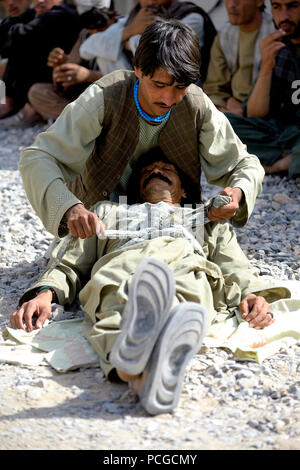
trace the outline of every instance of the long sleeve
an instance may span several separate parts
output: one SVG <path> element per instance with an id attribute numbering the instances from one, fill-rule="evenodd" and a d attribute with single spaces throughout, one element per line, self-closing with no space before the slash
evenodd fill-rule
<path id="1" fill-rule="evenodd" d="M 59 5 L 53 7 L 43 15 L 36 15 L 28 22 L 22 22 L 12 25 L 9 30 L 8 39 L 11 48 L 16 51 L 21 47 L 23 48 L 35 46 L 34 52 L 36 52 L 36 47 L 42 44 L 46 48 L 50 43 L 52 47 L 53 39 L 55 36 L 59 42 L 63 36 L 67 38 L 68 35 L 70 37 L 64 41 L 72 47 L 76 39 L 79 32 L 79 17 L 76 12 L 76 10 L 66 5 Z M 66 47 L 66 44 L 58 44 L 58 45 Z"/>
<path id="2" fill-rule="evenodd" d="M 99 68 L 104 75 L 118 69 L 132 69 L 132 65 L 131 65 L 123 51 L 122 38 L 123 31 L 128 17 L 125 17 L 120 19 L 106 30 L 92 35 L 80 46 L 80 54 L 83 59 L 89 59 L 96 58 Z M 201 44 L 203 44 L 204 35 L 203 26 L 203 19 L 201 15 L 193 13 L 186 16 L 182 21 L 192 27 L 198 36 Z M 134 55 L 140 39 L 140 35 L 134 35 L 128 39 L 130 49 L 133 55 Z"/>
<path id="3" fill-rule="evenodd" d="M 199 38 L 200 46 L 203 46 L 204 42 L 204 20 L 202 16 L 197 13 L 192 13 L 187 15 L 181 20 L 181 21 L 192 28 Z M 136 35 L 134 36 L 133 36 L 129 39 L 129 43 L 132 54 L 135 54 L 141 35 Z"/>
<path id="4" fill-rule="evenodd" d="M 211 53 L 207 76 L 206 80 L 204 84 L 203 88 L 205 92 L 216 106 L 226 107 L 226 103 L 228 99 L 232 96 L 231 83 L 232 77 L 225 57 L 221 48 L 220 43 L 219 36 L 217 35 L 214 40 L 213 45 L 211 49 Z"/>
<path id="5" fill-rule="evenodd" d="M 200 143 L 199 148 L 201 166 L 204 172 L 208 183 L 222 187 L 237 187 L 241 188 L 245 196 L 245 200 L 236 215 L 232 220 L 233 225 L 237 227 L 242 226 L 246 224 L 254 208 L 256 198 L 260 193 L 262 189 L 262 183 L 264 175 L 264 170 L 256 156 L 247 152 L 247 148 L 238 137 L 233 130 L 231 125 L 226 117 L 222 112 L 218 111 L 209 98 L 204 95 L 205 101 L 207 106 L 203 123 L 199 138 Z"/>
<path id="6" fill-rule="evenodd" d="M 49 262 L 45 270 L 40 277 L 23 295 L 20 300 L 20 304 L 34 297 L 36 289 L 41 286 L 50 286 L 55 290 L 59 304 L 63 305 L 72 303 L 76 296 L 90 276 L 91 270 L 96 261 L 97 255 L 97 245 L 98 241 L 96 236 L 82 240 L 79 238 L 72 238 L 63 257 L 57 266 L 52 270 L 57 254 L 65 240 L 64 238 L 57 244 L 51 254 Z"/>
<path id="7" fill-rule="evenodd" d="M 8 17 L 3 19 L 0 23 L 0 54 L 2 58 L 6 58 L 8 53 L 7 46 L 7 42 L 8 34 L 10 27 L 14 24 L 15 24 L 14 18 L 13 18 Z"/>
<path id="8" fill-rule="evenodd" d="M 191 27 L 197 35 L 199 39 L 200 45 L 202 47 L 204 43 L 204 20 L 202 16 L 197 13 L 192 13 L 182 18 L 182 22 Z"/>
<path id="9" fill-rule="evenodd" d="M 53 249 L 47 266 L 37 281 L 32 284 L 25 292 L 20 299 L 19 304 L 29 300 L 35 296 L 37 288 L 43 286 L 49 286 L 54 289 L 58 299 L 58 303 L 62 305 L 71 304 L 74 300 L 76 296 L 86 283 L 90 280 L 93 268 L 99 259 L 106 254 L 108 241 L 106 238 L 100 239 L 96 236 L 84 239 L 74 238 L 67 236 L 61 240 Z M 91 210 L 95 212 L 101 219 L 107 218 L 112 211 L 113 214 L 115 209 L 112 204 L 98 203 Z M 114 221 L 115 217 L 111 220 Z M 62 250 L 63 256 L 61 255 Z"/>
<path id="10" fill-rule="evenodd" d="M 96 138 L 101 134 L 104 110 L 103 94 L 101 88 L 97 85 L 93 84 L 84 91 L 77 100 L 68 105 L 52 126 L 47 131 L 38 135 L 32 146 L 23 150 L 20 159 L 19 168 L 27 196 L 33 208 L 48 231 L 57 237 L 59 225 L 64 214 L 70 207 L 80 202 L 67 188 L 65 184 L 81 172 L 87 159 L 93 150 Z"/>
<path id="11" fill-rule="evenodd" d="M 9 56 L 10 49 L 11 43 L 11 38 L 9 34 L 10 29 L 15 25 L 21 24 L 22 25 L 27 23 L 34 19 L 35 15 L 34 9 L 30 8 L 23 13 L 19 16 L 15 17 L 7 17 L 2 20 L 0 24 L 0 54 L 3 59 Z"/>
<path id="12" fill-rule="evenodd" d="M 112 25 L 106 30 L 92 35 L 84 41 L 80 48 L 80 56 L 84 59 L 90 60 L 91 59 L 96 58 L 99 68 L 104 75 L 118 69 L 131 69 L 132 67 L 123 52 L 122 43 L 122 35 L 126 19 L 127 18 L 122 18 Z"/>

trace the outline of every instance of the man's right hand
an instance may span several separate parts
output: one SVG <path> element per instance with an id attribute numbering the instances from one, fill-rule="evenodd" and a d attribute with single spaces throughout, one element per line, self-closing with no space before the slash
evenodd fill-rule
<path id="1" fill-rule="evenodd" d="M 50 67 L 54 67 L 53 68 L 63 64 L 69 59 L 69 56 L 65 54 L 65 53 L 62 48 L 56 47 L 49 53 L 47 61 L 47 65 Z"/>
<path id="2" fill-rule="evenodd" d="M 143 33 L 147 26 L 153 23 L 155 19 L 155 14 L 154 12 L 149 10 L 145 7 L 146 8 L 141 8 L 131 24 L 124 28 L 122 36 L 122 42 L 126 42 L 129 38 L 135 35 L 139 35 Z"/>
<path id="3" fill-rule="evenodd" d="M 78 237 L 82 239 L 89 238 L 100 233 L 104 236 L 106 227 L 96 214 L 87 210 L 82 204 L 76 204 L 69 209 L 66 213 L 67 222 L 67 226 L 70 233 L 73 237 Z"/>
<path id="4" fill-rule="evenodd" d="M 277 53 L 279 50 L 285 47 L 285 43 L 281 41 L 286 34 L 283 30 L 277 30 L 265 37 L 260 43 L 261 57 L 262 57 L 261 62 L 261 69 L 265 71 L 272 71 L 275 65 L 275 61 Z"/>
<path id="5" fill-rule="evenodd" d="M 36 320 L 35 328 L 42 328 L 44 324 L 46 319 L 50 316 L 52 308 L 51 304 L 52 300 L 52 290 L 44 290 L 39 292 L 36 297 L 29 301 L 23 303 L 19 309 L 12 314 L 10 318 L 10 322 L 13 328 L 25 330 L 29 332 L 33 331 L 33 317 L 38 317 L 37 322 Z"/>

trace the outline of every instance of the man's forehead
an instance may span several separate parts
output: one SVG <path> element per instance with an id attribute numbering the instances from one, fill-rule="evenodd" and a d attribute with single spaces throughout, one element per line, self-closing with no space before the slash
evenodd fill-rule
<path id="1" fill-rule="evenodd" d="M 281 6 L 297 6 L 295 7 L 300 6 L 300 1 L 298 0 L 271 0 L 271 5 L 274 6 L 280 5 Z"/>
<path id="2" fill-rule="evenodd" d="M 156 83 L 161 84 L 167 86 L 176 86 L 180 85 L 181 86 L 185 84 L 176 82 L 175 78 L 165 70 L 161 67 L 158 67 L 154 72 L 152 76 L 149 76 L 150 80 Z"/>
<path id="3" fill-rule="evenodd" d="M 147 164 L 145 164 L 142 168 L 142 172 L 145 169 L 150 168 L 154 166 L 162 166 L 167 165 L 172 166 L 175 170 L 175 165 L 174 165 L 167 160 L 163 160 L 159 159 Z"/>

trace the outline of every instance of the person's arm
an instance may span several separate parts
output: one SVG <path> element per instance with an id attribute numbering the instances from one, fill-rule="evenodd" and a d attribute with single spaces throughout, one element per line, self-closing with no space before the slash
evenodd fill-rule
<path id="1" fill-rule="evenodd" d="M 9 56 L 10 47 L 11 45 L 11 41 L 9 35 L 10 28 L 15 25 L 20 24 L 25 24 L 33 19 L 35 15 L 35 11 L 31 8 L 20 15 L 16 17 L 7 17 L 3 19 L 0 23 L 0 54 L 3 59 Z"/>
<path id="2" fill-rule="evenodd" d="M 33 145 L 23 150 L 20 159 L 19 168 L 26 193 L 33 208 L 48 231 L 57 237 L 60 223 L 65 213 L 72 207 L 76 205 L 81 205 L 81 201 L 68 190 L 65 183 L 69 181 L 82 171 L 86 161 L 94 147 L 96 138 L 101 134 L 104 111 L 103 92 L 99 86 L 93 84 L 81 94 L 79 98 L 67 106 L 52 126 L 45 132 L 39 133 Z M 76 236 L 75 231 L 71 235 Z"/>
<path id="3" fill-rule="evenodd" d="M 36 297 L 26 302 L 22 303 L 18 309 L 11 315 L 10 320 L 11 326 L 16 329 L 21 329 L 31 332 L 34 328 L 34 317 L 37 317 L 35 328 L 42 328 L 46 320 L 50 317 L 52 309 L 53 293 L 52 289 L 47 286 L 42 286 L 46 288 L 36 292 Z"/>
<path id="4" fill-rule="evenodd" d="M 256 117 L 263 118 L 267 116 L 269 112 L 270 102 L 270 94 L 273 70 L 274 69 L 277 52 L 286 45 L 281 40 L 285 34 L 282 30 L 277 30 L 265 38 L 260 42 L 261 56 L 261 64 L 259 74 L 255 85 L 248 100 L 247 107 L 247 117 Z"/>
<path id="5" fill-rule="evenodd" d="M 143 8 L 142 7 L 129 25 L 124 27 L 122 34 L 122 43 L 125 44 L 132 36 L 141 35 L 144 31 L 155 19 L 155 13 L 146 7 Z"/>
<path id="6" fill-rule="evenodd" d="M 95 236 L 84 240 L 71 238 L 69 244 L 66 248 L 66 252 L 55 268 L 59 251 L 66 240 L 63 239 L 58 243 L 53 250 L 48 264 L 46 269 L 37 281 L 24 293 L 19 302 L 19 307 L 17 311 L 12 314 L 10 320 L 13 327 L 22 329 L 32 331 L 33 327 L 32 321 L 34 316 L 38 318 L 35 327 L 40 329 L 51 313 L 51 304 L 54 300 L 53 293 L 56 293 L 56 302 L 62 305 L 71 304 L 82 287 L 82 285 L 88 278 L 92 268 L 96 261 L 98 256 L 101 256 L 101 246 L 104 250 L 105 241 L 99 241 Z"/>
<path id="7" fill-rule="evenodd" d="M 264 297 L 253 294 L 248 294 L 242 301 L 239 306 L 243 319 L 248 322 L 249 326 L 256 329 L 262 329 L 272 324 L 274 321 L 271 311 L 271 307 Z"/>
<path id="8" fill-rule="evenodd" d="M 49 54 L 48 56 L 47 63 L 48 66 L 53 68 L 63 64 L 67 62 L 69 58 L 69 56 L 65 54 L 64 50 L 58 47 L 52 49 Z"/>
<path id="9" fill-rule="evenodd" d="M 256 198 L 260 193 L 262 189 L 262 183 L 264 175 L 264 170 L 256 156 L 247 152 L 247 148 L 240 140 L 233 130 L 231 125 L 226 117 L 222 112 L 218 111 L 209 98 L 204 95 L 206 106 L 206 110 L 199 138 L 199 150 L 201 165 L 206 177 L 208 183 L 226 188 L 226 194 L 232 190 L 234 190 L 235 203 L 214 210 L 213 220 L 227 220 L 231 218 L 232 224 L 238 227 L 245 225 L 253 210 L 255 204 Z"/>
<path id="10" fill-rule="evenodd" d="M 226 223 L 220 224 L 212 224 L 207 231 L 206 238 L 209 252 L 208 259 L 220 268 L 225 284 L 228 288 L 226 291 L 226 297 L 224 300 L 229 308 L 239 306 L 242 319 L 248 322 L 250 327 L 257 328 L 263 328 L 269 325 L 273 322 L 272 316 L 267 313 L 272 311 L 268 302 L 281 297 L 276 295 L 276 289 L 268 288 L 266 282 L 260 280 L 256 270 L 251 264 L 238 243 L 234 230 Z M 214 293 L 216 305 L 220 301 L 218 290 Z M 267 287 L 264 292 L 261 288 Z"/>
<path id="11" fill-rule="evenodd" d="M 204 20 L 202 16 L 200 14 L 196 13 L 191 13 L 184 17 L 181 21 L 192 28 L 198 37 L 200 45 L 200 47 L 202 47 L 204 43 Z"/>
<path id="12" fill-rule="evenodd" d="M 33 46 L 37 40 L 39 44 L 44 41 L 48 45 L 49 39 L 49 35 L 53 35 L 58 31 L 68 30 L 68 28 L 71 23 L 75 26 L 78 21 L 78 30 L 79 28 L 79 21 L 76 15 L 71 16 L 69 10 L 56 6 L 51 9 L 43 15 L 37 15 L 30 21 L 26 23 L 17 23 L 10 28 L 8 35 L 8 42 L 13 51 L 14 50 L 18 51 L 20 47 L 24 48 Z"/>
<path id="13" fill-rule="evenodd" d="M 123 46 L 121 38 L 125 19 L 120 19 L 119 21 L 111 26 L 105 31 L 93 34 L 82 43 L 79 51 L 81 58 L 87 60 L 96 59 L 98 67 L 103 75 L 107 74 L 115 70 L 126 69 L 132 69 L 131 65 L 123 51 Z"/>
<path id="14" fill-rule="evenodd" d="M 101 58 L 112 61 L 117 61 L 120 51 L 122 47 L 122 35 L 126 18 L 122 18 L 108 28 L 104 31 L 96 33 L 91 35 L 86 39 L 82 43 L 79 50 L 80 56 L 84 59 L 88 60 L 96 58 Z"/>
<path id="15" fill-rule="evenodd" d="M 97 70 L 91 70 L 83 66 L 77 64 L 71 63 L 65 63 L 54 68 L 53 73 L 53 81 L 56 83 L 61 83 L 64 88 L 66 89 L 77 84 L 86 83 L 92 83 L 102 77 L 101 71 Z"/>
<path id="16" fill-rule="evenodd" d="M 211 53 L 207 76 L 203 88 L 204 91 L 209 97 L 215 105 L 217 107 L 221 110 L 226 110 L 227 100 L 231 98 L 231 74 L 227 62 L 220 45 L 219 36 L 217 35 L 214 41 L 211 49 Z"/>
<path id="17" fill-rule="evenodd" d="M 105 238 L 100 240 L 96 235 L 92 237 L 82 240 L 78 238 L 63 238 L 53 249 L 47 267 L 40 277 L 21 297 L 19 303 L 19 307 L 11 316 L 10 320 L 13 327 L 22 329 L 32 331 L 33 327 L 33 316 L 38 317 L 35 327 L 40 328 L 44 325 L 45 321 L 51 315 L 51 304 L 55 302 L 61 305 L 72 304 L 76 296 L 90 276 L 93 267 L 99 258 L 105 255 L 107 242 Z M 103 219 L 110 215 L 111 206 L 102 203 L 98 203 L 91 209 L 94 214 Z"/>
<path id="18" fill-rule="evenodd" d="M 7 48 L 6 42 L 7 40 L 8 32 L 11 26 L 16 23 L 15 19 L 10 17 L 8 17 L 3 19 L 0 23 L 0 54 L 2 58 L 6 58 L 8 53 Z"/>

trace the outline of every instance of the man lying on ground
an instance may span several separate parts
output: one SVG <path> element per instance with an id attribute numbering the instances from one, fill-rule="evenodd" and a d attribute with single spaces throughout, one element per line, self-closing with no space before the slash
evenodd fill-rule
<path id="1" fill-rule="evenodd" d="M 188 360 L 199 351 L 203 337 L 209 325 L 240 313 L 252 328 L 264 328 L 273 322 L 269 301 L 281 298 L 276 289 L 262 283 L 238 244 L 234 232 L 227 221 L 214 222 L 209 219 L 211 202 L 227 203 L 230 197 L 220 202 L 220 195 L 204 206 L 200 203 L 192 207 L 198 188 L 186 175 L 167 159 L 158 147 L 143 155 L 135 167 L 129 183 L 128 205 L 104 201 L 97 203 L 93 209 L 105 227 L 105 234 L 84 239 L 71 238 L 64 255 L 59 260 L 63 241 L 54 248 L 48 267 L 37 282 L 21 297 L 19 309 L 10 317 L 13 328 L 33 330 L 33 318 L 37 316 L 36 327 L 41 328 L 51 313 L 51 303 L 71 304 L 78 293 L 85 316 L 84 334 L 99 355 L 101 367 L 108 379 L 126 381 L 140 397 L 143 407 L 151 414 L 171 411 L 178 403 L 185 368 Z"/>

